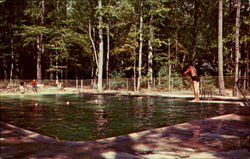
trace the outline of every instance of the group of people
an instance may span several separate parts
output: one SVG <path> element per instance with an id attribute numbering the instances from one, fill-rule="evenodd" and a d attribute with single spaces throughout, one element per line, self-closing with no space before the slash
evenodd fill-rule
<path id="1" fill-rule="evenodd" d="M 34 78 L 31 83 L 32 89 L 34 93 L 37 93 L 37 82 Z M 20 82 L 20 87 L 19 85 L 20 93 L 23 94 L 25 93 L 25 84 L 22 80 L 22 82 Z"/>

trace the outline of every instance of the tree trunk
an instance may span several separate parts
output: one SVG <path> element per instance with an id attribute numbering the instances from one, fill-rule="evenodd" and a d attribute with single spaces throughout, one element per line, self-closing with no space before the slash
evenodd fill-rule
<path id="1" fill-rule="evenodd" d="M 137 90 L 136 79 L 136 54 L 134 54 L 135 56 L 134 61 L 133 74 L 134 72 L 133 76 L 134 90 L 135 92 Z M 135 51 L 134 50 L 134 52 L 135 52 Z"/>
<path id="2" fill-rule="evenodd" d="M 95 61 L 98 68 L 98 57 L 97 52 L 94 41 L 92 35 L 92 30 L 91 32 L 92 28 L 90 21 L 89 22 L 89 37 L 92 45 L 94 56 L 94 60 L 92 61 Z"/>
<path id="3" fill-rule="evenodd" d="M 219 79 L 219 94 L 223 96 L 226 94 L 225 89 L 224 79 L 223 70 L 223 0 L 219 0 L 219 9 L 218 26 L 218 63 Z"/>
<path id="4" fill-rule="evenodd" d="M 148 85 L 149 90 L 153 85 L 153 48 L 152 44 L 153 36 L 153 31 L 152 24 L 153 16 L 151 15 L 149 24 L 150 32 L 150 37 L 148 41 L 148 51 L 149 49 L 148 58 L 148 79 L 149 77 Z"/>
<path id="5" fill-rule="evenodd" d="M 68 79 L 67 81 L 68 77 L 68 67 L 69 69 L 68 64 L 68 58 L 66 58 L 66 65 L 65 72 L 64 81 L 66 78 L 65 84 L 67 84 L 67 83 Z"/>
<path id="6" fill-rule="evenodd" d="M 95 77 L 94 73 L 95 71 L 94 67 L 91 67 L 91 88 L 93 88 L 95 86 L 94 81 Z"/>
<path id="7" fill-rule="evenodd" d="M 58 61 L 58 57 L 59 57 L 56 49 L 56 85 L 60 84 L 59 83 L 59 77 L 58 73 L 59 73 Z"/>
<path id="8" fill-rule="evenodd" d="M 7 68 L 7 64 L 5 59 L 5 55 L 3 58 L 3 62 L 4 76 L 4 81 L 7 81 L 8 77 Z"/>
<path id="9" fill-rule="evenodd" d="M 40 82 L 42 75 L 41 71 L 42 72 L 41 68 L 42 70 L 41 66 L 41 62 L 42 50 L 42 39 L 43 35 L 41 34 L 37 36 L 37 78 Z"/>
<path id="10" fill-rule="evenodd" d="M 244 55 L 245 59 L 243 60 L 246 60 L 246 63 L 244 63 L 244 71 L 243 73 L 244 77 L 243 84 L 242 88 L 245 90 L 250 89 L 250 80 L 249 82 L 250 78 L 249 79 L 250 75 L 250 71 L 249 68 L 250 64 L 249 59 L 249 48 L 248 43 L 244 43 Z"/>
<path id="11" fill-rule="evenodd" d="M 171 50 L 170 46 L 171 44 L 170 43 L 170 39 L 168 40 L 169 42 L 168 51 L 169 57 L 168 62 L 169 60 L 169 65 L 168 63 L 169 67 L 168 80 L 168 88 L 170 92 L 171 89 L 171 62 L 170 64 L 171 60 L 171 55 L 170 48 Z"/>
<path id="12" fill-rule="evenodd" d="M 106 67 L 106 84 L 109 90 L 109 65 L 110 51 L 110 42 L 109 29 L 109 25 L 107 25 L 107 52 Z"/>
<path id="13" fill-rule="evenodd" d="M 250 63 L 249 62 L 247 62 L 246 71 L 246 75 L 247 73 L 246 78 L 249 80 L 250 80 Z M 246 45 L 246 52 L 248 61 L 249 61 L 250 58 L 249 53 L 250 55 L 249 48 L 250 50 L 249 44 L 248 42 Z M 250 88 L 250 81 L 248 81 L 247 80 L 246 88 Z"/>
<path id="14" fill-rule="evenodd" d="M 53 78 L 53 71 L 50 71 L 50 79 L 52 82 Z M 52 57 L 50 57 L 50 68 L 52 68 L 53 62 L 52 61 Z"/>
<path id="15" fill-rule="evenodd" d="M 42 78 L 42 72 L 41 61 L 42 55 L 44 52 L 43 37 L 43 33 L 41 33 L 41 34 L 37 36 L 37 78 L 39 82 Z M 45 1 L 43 0 L 41 2 L 41 8 L 40 21 L 42 26 L 44 25 L 44 21 L 45 7 Z"/>
<path id="16" fill-rule="evenodd" d="M 104 82 L 102 80 L 103 76 L 103 53 L 104 55 L 103 51 L 104 53 L 103 48 L 103 32 L 102 25 L 103 19 L 102 21 L 103 16 L 102 18 L 102 14 L 100 11 L 100 14 L 98 18 L 99 18 L 99 33 L 98 31 L 99 37 L 99 60 L 98 67 L 99 65 L 98 70 L 98 91 L 101 92 L 103 91 L 102 83 Z M 102 7 L 102 0 L 98 0 L 98 8 L 101 9 Z"/>
<path id="17" fill-rule="evenodd" d="M 239 35 L 240 27 L 240 14 L 241 0 L 237 0 L 237 4 L 236 19 L 236 23 L 235 40 L 235 83 L 233 92 L 233 96 L 237 96 L 238 94 L 237 82 L 239 78 L 239 60 L 240 56 L 239 43 L 239 39 L 240 33 Z"/>
<path id="18" fill-rule="evenodd" d="M 95 30 L 92 28 L 91 23 L 89 20 L 89 36 L 91 43 L 94 55 L 92 58 L 93 63 L 94 63 L 96 64 L 91 67 L 92 68 L 91 71 L 91 87 L 94 88 L 96 87 L 96 76 L 98 73 L 99 61 L 98 63 L 99 58 L 98 60 L 98 55 L 95 43 L 93 38 L 94 36 L 95 38 Z M 93 31 L 93 36 L 92 35 L 92 29 Z M 95 67 L 96 65 L 96 69 Z"/>
<path id="19" fill-rule="evenodd" d="M 192 60 L 194 60 L 196 55 L 196 45 L 197 41 L 196 43 L 197 35 L 197 28 L 198 14 L 197 12 L 199 8 L 198 6 L 198 2 L 195 0 L 194 3 L 194 15 L 192 31 L 192 35 L 193 37 L 191 43 L 192 41 L 192 48 L 193 46 L 192 52 L 193 50 L 192 54 L 193 52 L 192 56 Z"/>
<path id="20" fill-rule="evenodd" d="M 186 58 L 186 54 L 184 54 L 183 57 L 181 64 L 182 71 L 184 68 L 184 63 Z"/>
<path id="21" fill-rule="evenodd" d="M 175 45 L 176 45 L 175 50 L 175 57 L 177 62 L 178 60 L 178 32 L 176 30 L 176 34 Z"/>
<path id="22" fill-rule="evenodd" d="M 141 74 L 142 66 L 142 53 L 143 37 L 143 32 L 142 28 L 143 26 L 143 22 L 142 7 L 143 5 L 141 1 L 140 11 L 141 9 L 140 14 L 140 20 L 139 35 L 139 54 L 138 69 L 138 78 L 137 87 L 137 91 L 141 90 L 140 89 Z"/>
<path id="23" fill-rule="evenodd" d="M 14 45 L 13 38 L 11 38 L 11 43 L 10 41 L 11 49 L 11 61 L 10 74 L 10 83 L 12 83 L 13 78 L 14 64 L 15 59 L 14 58 Z"/>

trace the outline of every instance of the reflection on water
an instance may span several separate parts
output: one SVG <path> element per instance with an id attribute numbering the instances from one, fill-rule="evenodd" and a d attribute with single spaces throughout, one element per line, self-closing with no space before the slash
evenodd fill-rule
<path id="1" fill-rule="evenodd" d="M 31 96 L 27 95 L 6 97 L 1 97 L 1 103 L 0 107 L 1 113 L 1 120 L 31 130 L 53 137 L 57 137 L 61 140 L 89 140 L 120 135 L 149 129 L 159 127 L 210 117 L 234 112 L 240 108 L 236 105 L 230 104 L 189 103 L 185 100 L 158 97 L 136 96 L 138 97 L 128 96 L 102 95 L 84 94 L 74 94 L 72 95 L 51 95 Z"/>
<path id="2" fill-rule="evenodd" d="M 133 100 L 134 110 L 133 108 L 134 118 L 135 118 L 137 122 L 134 122 L 134 127 L 141 128 L 149 126 L 149 129 L 152 122 L 151 121 L 153 120 L 154 114 L 156 110 L 154 109 L 156 108 L 155 106 L 154 99 L 149 97 L 139 97 L 135 99 L 137 100 Z M 152 126 L 153 128 L 153 125 Z"/>
<path id="3" fill-rule="evenodd" d="M 96 129 L 98 137 L 99 136 L 105 136 L 105 130 L 107 126 L 108 120 L 108 115 L 105 111 L 103 107 L 102 109 L 101 106 L 99 109 L 98 107 L 94 113 L 94 116 L 96 124 Z"/>
<path id="4" fill-rule="evenodd" d="M 225 113 L 225 109 L 223 104 L 218 104 L 218 107 L 217 112 L 220 114 L 224 114 Z"/>

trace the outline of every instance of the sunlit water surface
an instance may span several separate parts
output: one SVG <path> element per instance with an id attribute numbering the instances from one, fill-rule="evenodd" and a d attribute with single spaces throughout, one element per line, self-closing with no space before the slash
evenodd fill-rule
<path id="1" fill-rule="evenodd" d="M 194 103 L 189 103 L 188 100 L 182 99 L 175 99 L 159 97 L 135 96 L 98 95 L 90 94 L 71 94 L 69 95 L 36 95 L 4 96 L 0 97 L 0 104 L 1 120 L 20 127 L 52 137 L 56 137 L 62 140 L 69 140 L 76 141 L 97 139 L 121 135 L 144 130 L 176 124 L 215 116 L 225 114 L 232 113 L 238 110 L 239 106 L 234 104 Z"/>

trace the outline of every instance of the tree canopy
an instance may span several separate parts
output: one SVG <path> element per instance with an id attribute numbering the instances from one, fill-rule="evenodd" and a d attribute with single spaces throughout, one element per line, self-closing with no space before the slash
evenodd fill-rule
<path id="1" fill-rule="evenodd" d="M 0 3 L 0 64 L 0 79 L 7 79 L 13 78 L 26 79 L 37 78 L 37 68 L 38 58 L 40 55 L 41 77 L 43 79 L 56 78 L 56 74 L 60 74 L 60 77 L 69 79 L 76 78 L 81 78 L 90 79 L 97 78 L 98 67 L 98 60 L 100 48 L 100 29 L 102 30 L 103 38 L 103 61 L 108 60 L 108 65 L 102 64 L 109 69 L 103 72 L 103 78 L 107 76 L 113 77 L 130 78 L 136 76 L 135 70 L 141 67 L 141 76 L 147 76 L 149 72 L 155 77 L 168 75 L 169 66 L 171 63 L 171 71 L 180 74 L 186 63 L 192 60 L 197 61 L 203 65 L 205 73 L 209 75 L 218 75 L 218 1 L 202 0 L 102 0 L 102 7 L 98 8 L 98 0 L 45 0 L 41 1 L 23 0 L 1 0 Z M 223 62 L 224 70 L 224 74 L 233 74 L 235 71 L 235 24 L 237 5 L 237 0 L 223 0 L 223 42 L 224 58 Z M 249 72 L 249 64 L 250 24 L 250 7 L 248 1 L 241 0 L 240 12 L 239 51 L 241 55 L 239 61 L 239 71 L 242 75 Z M 141 66 L 138 66 L 140 45 L 142 50 Z M 100 15 L 103 19 L 100 21 Z"/>

